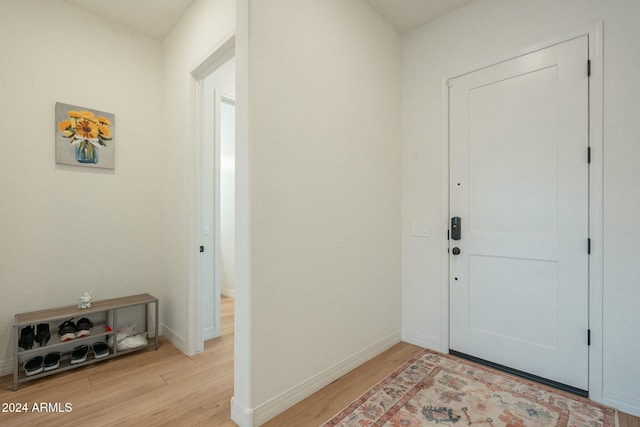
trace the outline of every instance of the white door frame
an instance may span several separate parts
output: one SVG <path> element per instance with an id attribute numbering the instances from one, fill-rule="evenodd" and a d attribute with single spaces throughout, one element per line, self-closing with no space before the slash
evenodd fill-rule
<path id="1" fill-rule="evenodd" d="M 203 260 L 199 248 L 203 241 L 202 188 L 202 177 L 203 171 L 201 154 L 204 141 L 203 128 L 204 118 L 202 112 L 202 104 L 204 79 L 225 63 L 235 55 L 235 31 L 225 37 L 222 42 L 211 50 L 191 71 L 191 89 L 194 112 L 190 123 L 195 130 L 193 139 L 194 149 L 194 169 L 192 177 L 194 193 L 193 197 L 191 233 L 192 251 L 190 255 L 190 266 L 192 270 L 192 275 L 187 288 L 187 310 L 186 315 L 187 333 L 186 350 L 187 355 L 193 355 L 204 351 L 203 318 L 203 282 L 202 278 Z M 219 298 L 220 292 L 219 279 L 213 294 L 217 296 L 215 300 L 214 316 L 218 318 L 214 327 L 219 328 L 220 311 L 219 306 Z"/>
<path id="2" fill-rule="evenodd" d="M 579 37 L 587 35 L 589 40 L 589 57 L 591 61 L 591 77 L 589 81 L 589 145 L 591 149 L 591 162 L 589 170 L 589 236 L 591 240 L 591 254 L 589 260 L 589 327 L 591 331 L 591 344 L 589 348 L 589 398 L 602 403 L 603 374 L 603 253 L 603 159 L 603 22 L 597 22 L 534 45 L 456 72 L 447 73 L 442 79 L 441 144 L 441 163 L 442 167 L 441 182 L 441 226 L 443 230 L 449 230 L 449 164 L 449 80 L 499 63 Z M 441 254 L 441 282 L 440 321 L 441 327 L 440 336 L 441 348 L 446 352 L 449 348 L 449 241 L 443 239 L 440 246 Z"/>

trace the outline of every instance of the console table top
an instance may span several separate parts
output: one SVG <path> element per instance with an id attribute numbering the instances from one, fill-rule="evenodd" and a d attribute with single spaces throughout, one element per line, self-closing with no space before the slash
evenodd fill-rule
<path id="1" fill-rule="evenodd" d="M 157 303 L 158 299 L 149 294 L 139 294 L 135 295 L 103 300 L 93 301 L 90 308 L 79 308 L 75 305 L 31 312 L 16 314 L 15 317 L 14 326 L 19 326 L 47 322 L 54 320 L 82 316 L 92 313 L 106 311 L 117 308 L 152 303 Z"/>

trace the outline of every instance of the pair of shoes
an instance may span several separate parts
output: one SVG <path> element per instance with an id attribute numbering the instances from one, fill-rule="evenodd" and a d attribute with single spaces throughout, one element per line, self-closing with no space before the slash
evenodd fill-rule
<path id="1" fill-rule="evenodd" d="M 104 342 L 97 342 L 93 344 L 92 349 L 94 354 L 94 358 L 97 359 L 103 358 L 108 356 L 109 354 L 108 345 Z"/>
<path id="2" fill-rule="evenodd" d="M 60 324 L 58 334 L 60 337 L 60 341 L 68 341 L 73 339 L 77 337 L 82 337 L 90 335 L 93 324 L 89 319 L 85 318 L 81 318 L 76 325 L 72 320 L 74 319 L 72 318 Z"/>
<path id="3" fill-rule="evenodd" d="M 40 373 L 44 371 L 50 371 L 58 368 L 60 364 L 61 355 L 60 351 L 47 354 L 44 358 L 41 356 L 37 356 L 29 360 L 25 363 L 23 367 L 27 376 L 31 376 Z"/>
<path id="4" fill-rule="evenodd" d="M 28 350 L 32 348 L 35 340 L 35 334 L 33 326 L 29 325 L 21 329 L 21 332 L 18 344 L 20 348 L 24 350 Z"/>
<path id="5" fill-rule="evenodd" d="M 36 330 L 34 330 L 33 326 L 29 325 L 22 329 L 18 345 L 25 350 L 29 350 L 33 347 L 34 341 L 37 342 L 40 347 L 42 347 L 46 345 L 50 339 L 49 324 L 38 324 Z"/>
<path id="6" fill-rule="evenodd" d="M 70 364 L 76 364 L 81 363 L 86 361 L 89 350 L 89 347 L 86 345 L 81 345 L 73 349 L 70 356 Z M 109 355 L 108 345 L 103 342 L 97 342 L 92 345 L 92 350 L 94 354 L 94 358 L 98 359 L 106 357 Z"/>
<path id="7" fill-rule="evenodd" d="M 70 357 L 70 363 L 72 364 L 76 364 L 81 363 L 86 361 L 89 349 L 87 345 L 80 345 L 82 346 L 75 347 L 72 351 Z"/>

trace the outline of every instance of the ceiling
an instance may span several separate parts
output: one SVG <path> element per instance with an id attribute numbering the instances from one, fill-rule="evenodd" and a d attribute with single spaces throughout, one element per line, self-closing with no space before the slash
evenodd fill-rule
<path id="1" fill-rule="evenodd" d="M 118 23 L 158 39 L 164 38 L 195 0 L 108 0 L 64 0 L 67 2 Z"/>
<path id="2" fill-rule="evenodd" d="M 64 0 L 67 2 L 123 25 L 158 39 L 164 38 L 188 8 L 196 0 Z M 409 31 L 425 23 L 450 12 L 469 3 L 474 0 L 366 0 L 375 9 L 397 30 L 401 33 Z"/>
<path id="3" fill-rule="evenodd" d="M 474 0 L 367 0 L 370 5 L 375 9 L 397 30 L 402 33 L 412 30 L 440 16 L 444 15 L 473 1 Z"/>

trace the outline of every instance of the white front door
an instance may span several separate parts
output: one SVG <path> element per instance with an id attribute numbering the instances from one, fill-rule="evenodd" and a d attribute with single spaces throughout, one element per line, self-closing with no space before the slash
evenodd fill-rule
<path id="1" fill-rule="evenodd" d="M 450 215 L 460 218 L 461 240 L 450 240 L 450 349 L 583 390 L 588 389 L 588 244 L 588 77 L 587 73 L 588 39 L 584 36 L 458 77 L 450 81 Z"/>

